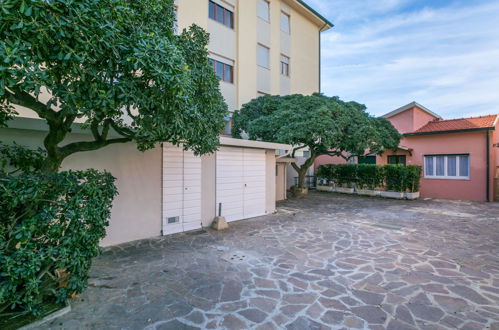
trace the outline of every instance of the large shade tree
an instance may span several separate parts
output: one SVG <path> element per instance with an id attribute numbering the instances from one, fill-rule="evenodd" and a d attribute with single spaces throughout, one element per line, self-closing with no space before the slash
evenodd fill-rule
<path id="1" fill-rule="evenodd" d="M 400 135 L 390 122 L 384 119 L 371 116 L 366 112 L 366 107 L 356 102 L 345 102 L 337 97 L 328 97 L 321 94 L 315 94 L 307 96 L 297 94 L 286 96 L 265 96 L 254 99 L 242 107 L 234 116 L 234 137 L 240 137 L 244 134 L 248 135 L 250 139 L 278 142 L 293 145 L 292 158 L 300 150 L 306 149 L 310 150 L 310 157 L 301 165 L 295 163 L 291 164 L 298 174 L 298 188 L 305 190 L 305 181 L 307 170 L 311 167 L 318 156 L 327 155 L 342 157 L 348 160 L 352 157 L 370 154 L 379 154 L 388 149 L 396 149 L 400 141 Z"/>
<path id="2" fill-rule="evenodd" d="M 200 154 L 214 151 L 218 143 L 218 134 L 223 128 L 227 109 L 218 88 L 218 81 L 209 63 L 207 50 L 208 34 L 195 25 L 177 35 L 174 30 L 175 14 L 172 0 L 68 0 L 50 1 L 6 0 L 0 3 L 0 124 L 5 124 L 16 112 L 16 106 L 21 106 L 34 112 L 48 124 L 48 133 L 43 142 L 47 153 L 43 168 L 44 172 L 56 172 L 65 158 L 77 152 L 96 150 L 111 144 L 135 141 L 141 151 L 151 148 L 160 140 L 183 146 Z M 76 122 L 82 122 L 92 135 L 87 141 L 68 143 L 63 142 Z"/>

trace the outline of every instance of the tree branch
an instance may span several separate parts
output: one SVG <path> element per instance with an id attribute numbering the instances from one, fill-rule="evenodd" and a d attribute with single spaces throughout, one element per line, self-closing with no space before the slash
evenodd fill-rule
<path id="1" fill-rule="evenodd" d="M 132 141 L 132 139 L 127 137 L 122 138 L 118 138 L 106 140 L 102 140 L 78 142 L 71 143 L 65 146 L 60 148 L 61 154 L 65 157 L 77 152 L 91 151 L 96 150 L 109 145 L 113 144 L 124 143 Z"/>
<path id="2" fill-rule="evenodd" d="M 136 134 L 131 130 L 123 127 L 119 127 L 115 122 L 111 120 L 110 123 L 111 127 L 119 134 L 125 137 L 130 137 L 134 135 Z"/>
<path id="3" fill-rule="evenodd" d="M 293 168 L 293 170 L 294 168 L 296 172 L 299 172 L 300 168 L 299 166 L 292 162 L 293 163 L 290 163 Z"/>
<path id="4" fill-rule="evenodd" d="M 295 152 L 306 147 L 307 147 L 307 145 L 303 145 L 299 147 L 293 149 L 292 156 L 293 159 L 295 156 Z"/>
<path id="5" fill-rule="evenodd" d="M 39 101 L 34 97 L 28 93 L 17 89 L 11 89 L 12 91 L 7 90 L 7 98 L 10 103 L 13 103 L 30 109 L 37 113 L 40 118 L 46 119 L 50 121 L 58 121 L 58 113 L 45 104 Z"/>
<path id="6" fill-rule="evenodd" d="M 91 123 L 90 126 L 91 131 L 93 136 L 96 142 L 97 141 L 101 141 L 102 139 L 98 129 L 99 123 L 98 121 L 94 119 Z"/>

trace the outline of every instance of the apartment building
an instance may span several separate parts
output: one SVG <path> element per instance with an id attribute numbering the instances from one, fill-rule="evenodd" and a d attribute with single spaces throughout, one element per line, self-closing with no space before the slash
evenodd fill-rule
<path id="1" fill-rule="evenodd" d="M 194 23 L 207 30 L 210 34 L 209 52 L 215 72 L 221 81 L 220 88 L 231 113 L 255 97 L 270 94 L 274 95 L 309 94 L 320 91 L 320 33 L 329 29 L 334 25 L 302 1 L 294 0 L 177 0 L 178 29 L 183 29 Z M 226 134 L 230 133 L 230 118 L 227 118 Z"/>
<path id="2" fill-rule="evenodd" d="M 107 235 L 100 244 L 107 246 L 141 239 L 199 229 L 209 226 L 219 211 L 230 222 L 276 212 L 276 202 L 285 190 L 285 164 L 280 163 L 277 155 L 290 150 L 291 146 L 260 141 L 242 140 L 221 136 L 219 151 L 199 157 L 190 152 L 166 143 L 143 153 L 138 151 L 134 143 L 118 144 L 94 151 L 72 155 L 63 162 L 62 168 L 80 170 L 91 168 L 110 171 L 117 179 L 116 184 L 120 194 L 114 201 Z M 210 32 L 209 53 L 214 72 L 221 78 L 220 87 L 231 112 L 255 97 L 266 94 L 312 93 L 320 90 L 320 33 L 333 25 L 300 0 L 176 0 L 178 30 L 196 24 Z M 18 107 L 19 116 L 9 123 L 9 128 L 0 128 L 0 140 L 39 148 L 48 128 L 31 110 Z M 88 140 L 89 131 L 75 124 L 73 130 L 65 142 Z M 228 115 L 225 133 L 229 133 L 231 120 Z"/>

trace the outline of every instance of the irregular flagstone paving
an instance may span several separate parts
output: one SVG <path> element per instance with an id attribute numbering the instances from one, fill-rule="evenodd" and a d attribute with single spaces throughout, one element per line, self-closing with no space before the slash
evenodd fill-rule
<path id="1" fill-rule="evenodd" d="M 400 201 L 312 192 L 309 197 L 281 203 L 277 214 L 233 223 L 228 231 L 220 232 L 209 230 L 140 241 L 111 248 L 94 262 L 88 290 L 72 302 L 72 312 L 46 325 L 54 329 L 368 329 L 499 329 L 499 204 L 449 201 Z"/>

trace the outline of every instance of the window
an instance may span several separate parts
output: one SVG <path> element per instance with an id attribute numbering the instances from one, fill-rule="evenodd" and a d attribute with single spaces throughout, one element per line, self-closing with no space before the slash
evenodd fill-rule
<path id="1" fill-rule="evenodd" d="M 376 156 L 369 155 L 367 156 L 359 156 L 358 159 L 358 164 L 371 164 L 375 165 L 376 163 Z"/>
<path id="2" fill-rule="evenodd" d="M 174 17 L 173 28 L 174 34 L 178 34 L 178 9 L 176 6 L 174 9 Z"/>
<path id="3" fill-rule="evenodd" d="M 210 58 L 210 62 L 213 67 L 215 73 L 222 81 L 230 83 L 233 83 L 234 79 L 233 74 L 233 66 L 211 59 Z"/>
<path id="4" fill-rule="evenodd" d="M 465 154 L 466 155 L 428 155 L 424 156 L 424 173 L 426 178 L 433 178 L 456 179 L 469 179 L 470 173 L 470 164 L 469 155 Z"/>
<path id="5" fill-rule="evenodd" d="M 398 165 L 396 164 L 402 165 L 406 165 L 406 156 L 404 155 L 392 155 L 388 156 L 388 164 L 389 164 Z"/>
<path id="6" fill-rule="evenodd" d="M 258 44 L 257 47 L 257 64 L 262 67 L 266 68 L 270 68 L 270 49 L 262 45 Z"/>
<path id="7" fill-rule="evenodd" d="M 225 117 L 225 124 L 224 129 L 222 134 L 225 135 L 230 135 L 232 134 L 232 130 L 233 122 L 232 115 L 228 115 L 230 116 Z"/>
<path id="8" fill-rule="evenodd" d="M 212 1 L 209 1 L 209 18 L 210 18 L 232 29 L 234 28 L 234 16 L 233 12 L 217 4 Z"/>
<path id="9" fill-rule="evenodd" d="M 281 56 L 281 74 L 285 76 L 289 76 L 290 75 L 289 70 L 289 64 L 290 60 L 289 57 L 282 55 Z"/>
<path id="10" fill-rule="evenodd" d="M 264 0 L 258 0 L 258 17 L 268 22 L 270 21 L 270 14 L 269 7 L 270 9 L 270 4 L 268 1 Z"/>
<path id="11" fill-rule="evenodd" d="M 281 12 L 281 31 L 289 34 L 290 32 L 290 16 L 287 14 L 283 12 Z"/>
<path id="12" fill-rule="evenodd" d="M 306 158 L 310 158 L 311 155 L 309 150 L 305 150 L 307 151 L 303 151 L 303 157 Z"/>

